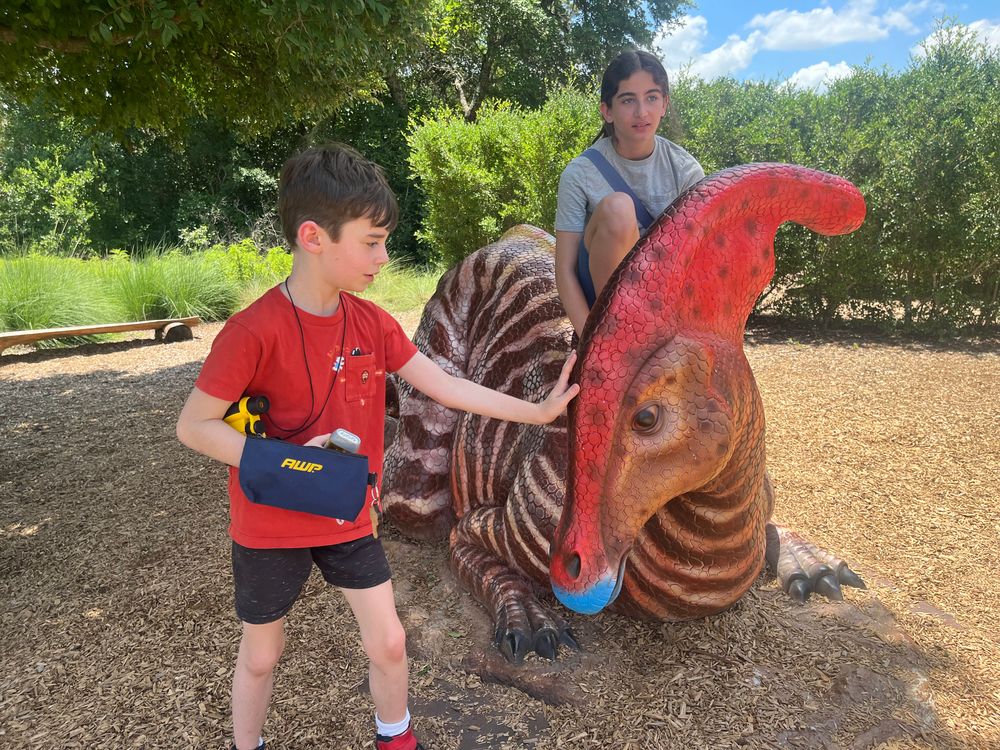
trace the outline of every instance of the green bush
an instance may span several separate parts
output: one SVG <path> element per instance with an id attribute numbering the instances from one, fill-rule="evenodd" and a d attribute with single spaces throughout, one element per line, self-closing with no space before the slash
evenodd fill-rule
<path id="1" fill-rule="evenodd" d="M 475 123 L 470 123 L 454 112 L 440 112 L 422 122 L 410 135 L 410 164 L 427 197 L 425 223 L 418 236 L 431 247 L 431 259 L 450 266 L 478 248 L 497 239 L 503 231 L 521 222 L 551 228 L 555 213 L 555 198 L 560 174 L 568 161 L 584 150 L 600 126 L 596 100 L 571 89 L 561 89 L 539 110 L 525 110 L 500 101 L 484 104 Z"/>
<path id="2" fill-rule="evenodd" d="M 123 320 L 164 319 L 165 306 L 162 300 L 164 284 L 161 264 L 155 263 L 147 259 L 131 259 L 128 255 L 119 252 L 112 254 L 108 260 L 98 264 L 98 273 L 104 283 L 105 292 L 124 312 Z"/>
<path id="3" fill-rule="evenodd" d="M 8 178 L 0 178 L 0 252 L 10 252 L 18 248 L 27 247 L 44 254 L 75 256 L 86 256 L 91 249 L 90 224 L 95 212 L 95 204 L 86 195 L 96 181 L 100 163 L 95 162 L 78 169 L 70 169 L 64 164 L 63 149 L 57 149 L 50 157 L 34 159 L 31 163 L 17 166 Z"/>
<path id="4" fill-rule="evenodd" d="M 208 262 L 217 264 L 228 279 L 239 284 L 245 284 L 252 281 L 271 286 L 286 278 L 291 271 L 292 261 L 291 253 L 281 247 L 274 247 L 264 253 L 248 238 L 225 247 L 216 244 L 205 253 L 205 257 Z"/>

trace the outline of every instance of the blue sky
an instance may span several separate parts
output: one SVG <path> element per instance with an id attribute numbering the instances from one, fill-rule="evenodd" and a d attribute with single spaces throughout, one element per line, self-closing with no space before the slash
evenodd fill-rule
<path id="1" fill-rule="evenodd" d="M 873 65 L 904 69 L 912 53 L 933 33 L 936 20 L 946 15 L 969 27 L 983 42 L 1000 47 L 1000 4 L 995 0 L 816 0 L 801 2 L 782 0 L 753 0 L 743 3 L 730 0 L 697 0 L 679 23 L 662 31 L 656 45 L 672 78 L 684 67 L 692 74 L 708 80 L 722 76 L 744 79 L 787 81 L 798 87 L 824 90 L 829 81 L 850 74 L 851 66 L 864 64 L 868 59 Z"/>

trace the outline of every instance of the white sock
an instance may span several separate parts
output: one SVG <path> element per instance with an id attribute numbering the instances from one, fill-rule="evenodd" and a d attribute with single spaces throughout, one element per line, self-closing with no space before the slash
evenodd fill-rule
<path id="1" fill-rule="evenodd" d="M 398 722 L 392 724 L 388 724 L 382 721 L 376 713 L 375 720 L 378 734 L 384 737 L 393 737 L 406 731 L 410 723 L 411 718 L 408 708 L 403 719 Z"/>

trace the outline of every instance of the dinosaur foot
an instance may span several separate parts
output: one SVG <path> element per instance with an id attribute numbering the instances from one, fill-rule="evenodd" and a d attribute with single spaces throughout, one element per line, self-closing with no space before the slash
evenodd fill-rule
<path id="1" fill-rule="evenodd" d="M 784 591 L 796 601 L 805 602 L 813 592 L 834 600 L 843 600 L 842 584 L 863 589 L 867 586 L 844 560 L 804 539 L 796 533 L 784 527 L 769 523 L 766 528 L 766 560 L 768 567 L 777 577 Z"/>
<path id="2" fill-rule="evenodd" d="M 560 644 L 575 650 L 581 649 L 573 633 L 564 620 L 544 607 L 533 595 L 528 594 L 502 602 L 497 611 L 494 643 L 507 660 L 516 665 L 521 664 L 527 654 L 533 651 L 549 660 L 555 660 Z"/>

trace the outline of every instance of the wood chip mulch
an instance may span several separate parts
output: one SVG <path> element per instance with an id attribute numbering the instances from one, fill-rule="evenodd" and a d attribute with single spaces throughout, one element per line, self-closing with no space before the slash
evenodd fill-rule
<path id="1" fill-rule="evenodd" d="M 569 617 L 586 651 L 562 654 L 555 664 L 532 658 L 515 674 L 494 661 L 487 618 L 448 572 L 444 547 L 409 542 L 390 530 L 386 541 L 411 657 L 411 707 L 418 732 L 429 750 L 568 748 L 972 748 L 1000 748 L 1000 617 L 996 584 L 1000 560 L 1000 353 L 995 341 L 938 345 L 842 334 L 816 337 L 764 325 L 751 331 L 746 348 L 767 408 L 769 465 L 776 488 L 780 520 L 855 563 L 870 590 L 849 590 L 843 603 L 793 604 L 765 577 L 734 609 L 711 619 L 679 624 L 647 624 L 608 614 Z M 0 364 L 0 748 L 228 748 L 228 693 L 239 630 L 232 607 L 224 470 L 179 445 L 173 434 L 175 420 L 219 325 L 203 325 L 191 341 L 162 346 L 142 337 L 57 351 L 7 350 Z M 288 642 L 265 731 L 269 748 L 372 748 L 373 722 L 362 651 L 350 611 L 315 573 L 287 623 Z"/>

